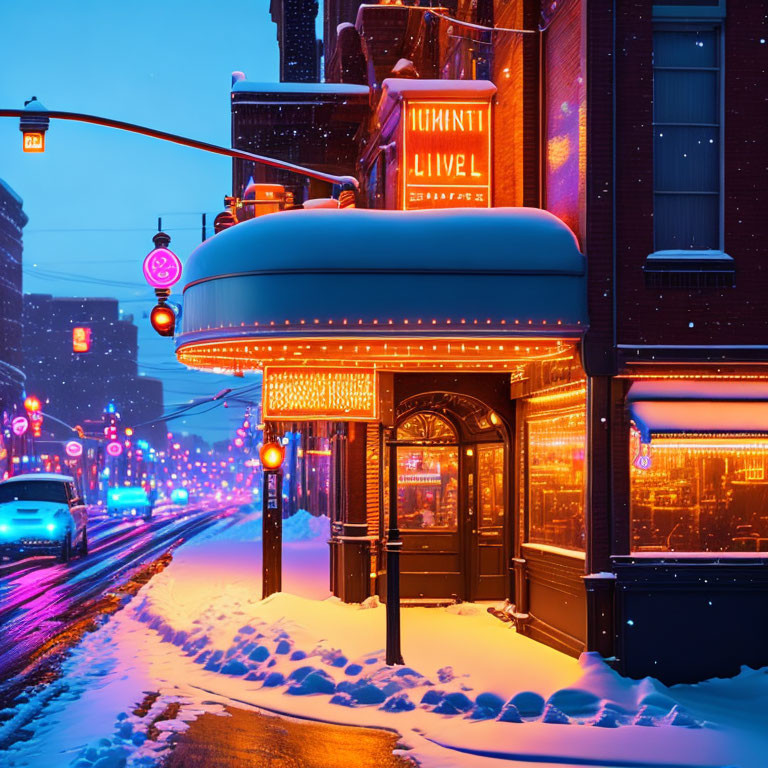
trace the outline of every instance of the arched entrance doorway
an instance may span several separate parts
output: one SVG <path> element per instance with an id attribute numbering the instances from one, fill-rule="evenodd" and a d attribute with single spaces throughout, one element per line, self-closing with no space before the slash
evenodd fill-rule
<path id="1" fill-rule="evenodd" d="M 395 453 L 397 459 L 396 488 L 387 490 L 397 494 L 398 525 L 402 539 L 400 592 L 404 598 L 477 600 L 503 598 L 507 593 L 509 481 L 509 431 L 495 412 L 474 398 L 450 393 L 429 393 L 401 402 L 394 431 Z"/>

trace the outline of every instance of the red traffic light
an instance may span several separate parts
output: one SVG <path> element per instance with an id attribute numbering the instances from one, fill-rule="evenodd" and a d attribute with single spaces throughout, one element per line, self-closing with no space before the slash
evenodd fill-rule
<path id="1" fill-rule="evenodd" d="M 31 413 L 35 413 L 41 411 L 41 404 L 38 398 L 34 396 L 28 396 L 24 402 L 24 406 L 27 411 Z"/>
<path id="2" fill-rule="evenodd" d="M 162 336 L 173 336 L 175 329 L 176 315 L 172 308 L 165 304 L 158 304 L 152 309 L 150 319 L 151 325 L 158 334 Z"/>
<path id="3" fill-rule="evenodd" d="M 271 442 L 263 445 L 260 450 L 260 457 L 264 470 L 275 470 L 279 469 L 283 461 L 285 452 L 283 446 L 275 442 Z"/>

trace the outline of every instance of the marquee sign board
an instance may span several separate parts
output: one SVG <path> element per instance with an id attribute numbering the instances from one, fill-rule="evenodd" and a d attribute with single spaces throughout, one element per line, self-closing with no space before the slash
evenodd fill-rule
<path id="1" fill-rule="evenodd" d="M 403 162 L 402 209 L 408 210 L 461 207 L 491 207 L 491 103 L 486 100 L 425 100 L 405 99 L 403 103 L 401 122 L 402 126 L 402 154 Z"/>
<path id="2" fill-rule="evenodd" d="M 264 373 L 263 418 L 273 420 L 351 421 L 378 421 L 379 404 L 376 371 L 372 369 L 357 369 L 306 367 L 297 368 L 285 367 L 266 367 Z"/>

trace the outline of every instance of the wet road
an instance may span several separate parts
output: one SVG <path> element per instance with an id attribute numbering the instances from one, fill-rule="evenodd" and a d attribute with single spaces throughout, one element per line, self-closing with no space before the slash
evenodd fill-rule
<path id="1" fill-rule="evenodd" d="M 90 552 L 85 558 L 77 557 L 67 564 L 61 564 L 51 557 L 36 557 L 0 564 L 0 681 L 7 681 L 24 669 L 26 664 L 71 627 L 99 612 L 99 605 L 144 568 L 180 543 L 219 521 L 236 514 L 240 508 L 237 500 L 221 502 L 213 501 L 187 507 L 168 507 L 156 509 L 151 520 L 109 519 L 97 507 L 93 511 L 88 525 Z M 5 682 L 0 687 L 1 699 Z"/>
<path id="2" fill-rule="evenodd" d="M 392 754 L 399 740 L 396 734 L 381 730 L 322 724 L 275 716 L 254 711 L 226 707 L 228 718 L 207 713 L 191 723 L 189 730 L 181 734 L 164 768 L 404 768 L 415 764 L 411 761 Z"/>

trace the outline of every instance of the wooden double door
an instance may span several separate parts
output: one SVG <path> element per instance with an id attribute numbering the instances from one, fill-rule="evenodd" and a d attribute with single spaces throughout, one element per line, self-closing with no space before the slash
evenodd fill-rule
<path id="1" fill-rule="evenodd" d="M 398 524 L 402 540 L 400 595 L 407 599 L 459 599 L 464 600 L 501 599 L 506 595 L 507 561 L 507 485 L 509 481 L 507 446 L 502 442 L 458 442 L 455 430 L 449 426 L 445 433 L 430 440 L 415 441 L 410 445 L 399 433 L 397 448 L 397 485 L 389 490 L 398 496 Z"/>

